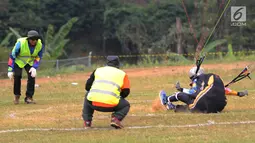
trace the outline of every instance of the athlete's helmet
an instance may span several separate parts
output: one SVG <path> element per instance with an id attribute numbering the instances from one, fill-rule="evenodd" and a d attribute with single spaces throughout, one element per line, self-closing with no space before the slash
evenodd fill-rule
<path id="1" fill-rule="evenodd" d="M 197 67 L 192 67 L 189 72 L 189 77 L 192 78 L 196 75 L 196 73 Z M 204 74 L 204 69 L 200 67 L 199 71 L 197 72 L 197 76 L 202 75 L 200 74 Z"/>

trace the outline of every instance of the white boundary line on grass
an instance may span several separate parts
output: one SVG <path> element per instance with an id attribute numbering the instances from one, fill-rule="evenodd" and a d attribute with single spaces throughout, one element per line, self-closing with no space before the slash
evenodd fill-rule
<path id="1" fill-rule="evenodd" d="M 232 125 L 249 124 L 255 124 L 255 121 L 249 121 L 231 122 L 222 122 L 216 123 L 213 121 L 208 121 L 208 123 L 196 124 L 178 125 L 166 125 L 148 126 L 137 126 L 125 127 L 125 129 L 138 129 L 155 128 L 189 128 L 200 127 L 216 125 Z M 32 128 L 18 129 L 0 130 L 0 133 L 10 133 L 17 132 L 34 131 L 76 131 L 93 130 L 107 130 L 112 129 L 114 128 L 101 127 L 103 128 L 98 128 L 94 127 L 96 128 Z"/>

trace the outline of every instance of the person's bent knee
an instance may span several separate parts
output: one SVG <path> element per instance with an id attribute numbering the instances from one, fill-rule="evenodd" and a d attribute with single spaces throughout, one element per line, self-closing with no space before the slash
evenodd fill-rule
<path id="1" fill-rule="evenodd" d="M 126 104 L 125 105 L 126 107 L 130 108 L 130 104 L 126 99 Z"/>

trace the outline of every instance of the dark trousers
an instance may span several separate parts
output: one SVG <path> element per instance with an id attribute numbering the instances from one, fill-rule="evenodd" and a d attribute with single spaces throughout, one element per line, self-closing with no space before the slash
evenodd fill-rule
<path id="1" fill-rule="evenodd" d="M 178 100 L 177 100 L 176 97 L 173 99 L 176 99 L 175 101 L 177 101 L 179 100 L 180 101 L 181 101 L 187 104 L 187 105 L 192 104 L 195 98 L 195 94 L 194 96 L 181 92 L 180 91 L 177 95 L 177 96 Z M 172 103 L 173 101 L 171 101 L 171 98 L 170 99 L 170 100 Z"/>
<path id="2" fill-rule="evenodd" d="M 22 68 L 20 68 L 15 62 L 14 69 L 14 90 L 13 88 L 14 95 L 18 96 L 21 95 L 21 84 L 22 72 Z M 31 67 L 28 63 L 24 68 L 26 72 L 28 77 L 27 84 L 26 97 L 30 97 L 32 98 L 34 94 L 35 82 L 35 78 L 33 78 L 29 72 L 29 71 Z"/>
<path id="3" fill-rule="evenodd" d="M 210 113 L 215 113 L 220 112 L 223 110 L 227 103 L 226 100 L 224 90 L 221 89 L 216 86 L 215 88 L 215 86 L 213 87 L 207 91 L 206 91 L 204 95 L 201 95 L 200 98 L 198 93 L 198 97 L 194 98 L 194 96 L 184 93 L 181 92 L 176 95 L 178 97 L 172 96 L 170 98 L 170 102 L 181 101 L 187 104 L 188 106 L 184 106 L 185 108 L 189 106 L 191 112 L 195 112 Z M 183 107 L 179 105 L 180 106 L 176 106 L 176 108 L 183 108 Z"/>
<path id="4" fill-rule="evenodd" d="M 199 93 L 195 99 L 191 96 L 185 93 L 178 93 L 177 96 L 178 100 L 179 100 L 185 103 L 189 106 L 191 112 L 195 112 L 210 113 L 214 113 L 221 112 L 227 104 L 225 95 L 224 90 L 224 88 L 219 88 L 216 86 L 211 87 L 213 88 L 209 88 L 206 90 L 202 92 L 204 93 Z M 171 101 L 171 98 L 170 99 Z"/>
<path id="5" fill-rule="evenodd" d="M 130 105 L 128 101 L 123 98 L 121 98 L 118 105 L 114 107 L 103 107 L 93 106 L 91 101 L 88 101 L 87 98 L 87 92 L 84 99 L 83 111 L 82 116 L 84 121 L 92 121 L 94 110 L 104 112 L 113 112 L 112 115 L 112 117 L 115 117 L 119 119 L 120 121 L 124 119 L 124 117 L 128 114 L 130 107 Z"/>
<path id="6" fill-rule="evenodd" d="M 193 104 L 189 105 L 190 108 L 192 112 L 196 112 L 209 113 L 217 113 L 222 111 L 225 107 L 227 103 L 225 99 L 221 98 L 226 95 L 223 92 L 222 94 L 218 93 L 217 95 L 215 94 L 211 91 L 205 94 L 205 95 L 198 99 L 194 100 Z"/>

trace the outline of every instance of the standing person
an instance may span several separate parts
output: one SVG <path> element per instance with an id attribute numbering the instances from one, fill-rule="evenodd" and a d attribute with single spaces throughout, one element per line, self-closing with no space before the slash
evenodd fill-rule
<path id="1" fill-rule="evenodd" d="M 107 56 L 107 65 L 103 67 L 98 68 L 92 73 L 87 81 L 85 86 L 86 92 L 84 100 L 83 111 L 82 115 L 84 122 L 84 127 L 91 127 L 92 120 L 94 111 L 95 110 L 103 112 L 113 112 L 111 117 L 111 121 L 110 125 L 115 128 L 118 129 L 124 128 L 122 127 L 121 122 L 128 113 L 130 108 L 130 104 L 125 98 L 129 95 L 130 91 L 130 83 L 127 74 L 123 71 L 119 69 L 120 63 L 118 56 Z"/>
<path id="2" fill-rule="evenodd" d="M 23 37 L 18 39 L 10 55 L 8 63 L 8 77 L 12 80 L 14 76 L 14 86 L 13 90 L 14 96 L 14 104 L 19 104 L 19 100 L 21 95 L 21 87 L 22 69 L 24 68 L 27 73 L 28 78 L 27 83 L 26 97 L 24 99 L 25 103 L 30 104 L 35 104 L 35 102 L 33 99 L 35 84 L 35 78 L 37 74 L 36 72 L 41 60 L 42 59 L 44 46 L 37 31 L 33 30 L 32 30 L 27 33 L 27 37 Z"/>

